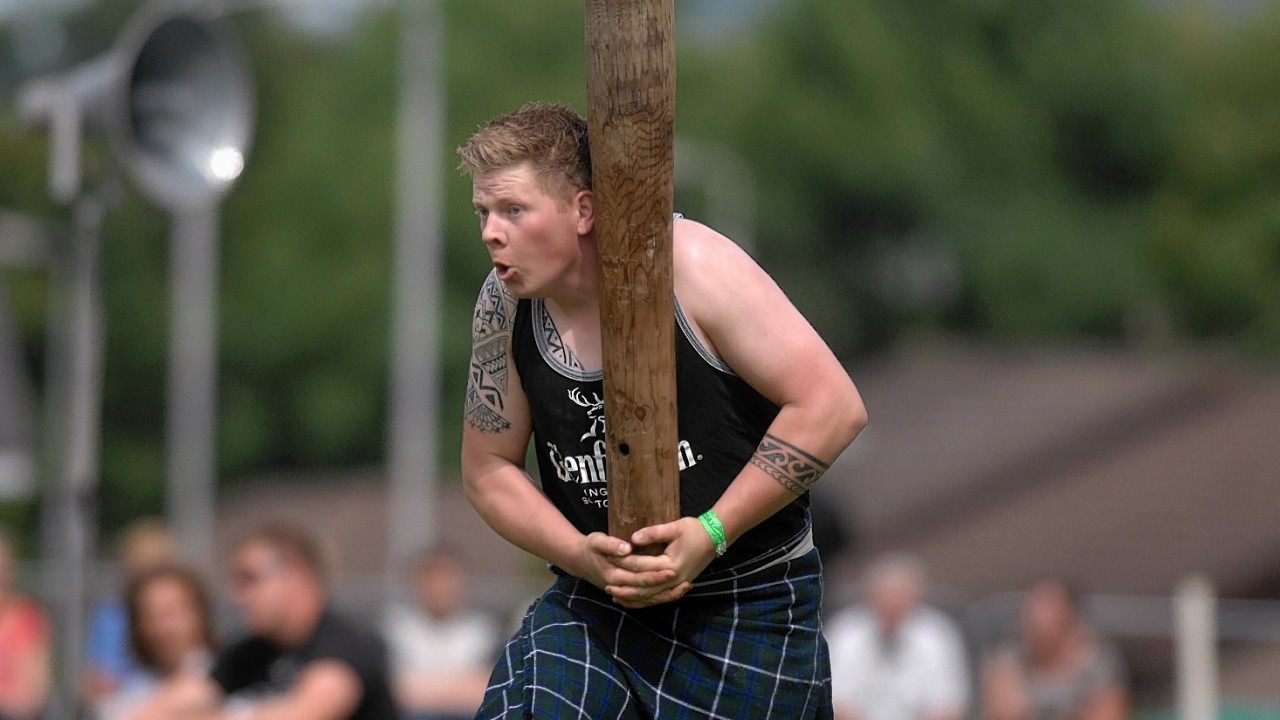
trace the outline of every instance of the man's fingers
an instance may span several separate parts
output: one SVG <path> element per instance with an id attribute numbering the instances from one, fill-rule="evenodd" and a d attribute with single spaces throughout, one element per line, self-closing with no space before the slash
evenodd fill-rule
<path id="1" fill-rule="evenodd" d="M 647 527 L 635 532 L 631 538 L 633 543 L 638 546 L 670 543 L 679 537 L 681 533 L 679 521 Z"/>
<path id="2" fill-rule="evenodd" d="M 621 595 L 613 593 L 616 603 L 630 609 L 637 609 L 675 601 L 684 596 L 692 588 L 692 583 L 686 581 L 675 586 L 647 596 L 626 594 Z"/>
<path id="3" fill-rule="evenodd" d="M 627 542 L 596 531 L 587 536 L 588 548 L 595 553 L 610 557 L 618 557 L 625 556 L 631 553 L 631 546 Z"/>
<path id="4" fill-rule="evenodd" d="M 608 584 L 606 588 L 625 589 L 629 592 L 633 591 L 650 593 L 655 592 L 654 588 L 662 588 L 669 585 L 675 578 L 675 570 L 664 570 L 652 572 L 634 573 L 621 570 L 609 570 L 604 573 L 605 580 Z"/>
<path id="5" fill-rule="evenodd" d="M 656 597 L 684 585 L 691 585 L 688 581 L 676 582 L 674 574 L 667 574 L 663 573 L 647 577 L 643 575 L 634 577 L 646 579 L 643 583 L 639 582 L 623 584 L 610 584 L 605 588 L 613 597 L 618 599 L 637 600 Z"/>
<path id="6" fill-rule="evenodd" d="M 687 581 L 669 591 L 669 596 L 667 601 L 672 601 L 680 599 L 692 589 L 693 585 L 692 583 Z"/>
<path id="7" fill-rule="evenodd" d="M 655 572 L 665 570 L 674 570 L 674 562 L 672 558 L 666 555 L 659 555 L 655 556 L 636 554 L 632 554 L 624 556 L 608 558 L 609 562 L 617 567 L 634 573 Z"/>

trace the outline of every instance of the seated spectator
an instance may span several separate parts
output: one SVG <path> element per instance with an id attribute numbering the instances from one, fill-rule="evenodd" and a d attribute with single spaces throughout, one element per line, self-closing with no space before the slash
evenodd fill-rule
<path id="1" fill-rule="evenodd" d="M 437 548 L 423 554 L 415 566 L 413 574 L 414 607 L 393 607 L 386 625 L 386 635 L 390 644 L 396 696 L 402 708 L 415 720 L 449 720 L 473 717 L 480 706 L 500 638 L 498 628 L 493 619 L 466 606 L 467 571 L 456 553 L 444 548 Z"/>
<path id="2" fill-rule="evenodd" d="M 50 628 L 44 612 L 36 602 L 19 594 L 13 587 L 13 564 L 12 547 L 7 537 L 0 531 L 0 720 L 29 720 L 38 716 L 49 701 L 51 690 L 51 659 L 52 653 Z"/>
<path id="3" fill-rule="evenodd" d="M 118 596 L 104 599 L 93 608 L 88 621 L 83 669 L 80 683 L 82 695 L 87 704 L 101 714 L 105 709 L 104 705 L 136 682 L 146 682 L 146 675 L 135 663 L 129 648 L 128 631 L 128 614 L 123 601 Z M 176 560 L 176 543 L 171 533 L 159 519 L 145 518 L 132 523 L 124 532 L 119 541 L 120 573 L 124 584 L 156 567 L 170 564 Z"/>
<path id="4" fill-rule="evenodd" d="M 892 554 L 877 561 L 868 572 L 865 582 L 866 607 L 846 609 L 834 618 L 826 630 L 831 654 L 833 700 L 839 720 L 960 720 L 966 716 L 969 703 L 969 686 L 967 660 L 960 632 L 946 615 L 921 603 L 926 589 L 922 565 L 912 557 Z"/>
<path id="5" fill-rule="evenodd" d="M 1122 720 L 1129 715 L 1129 699 L 1121 660 L 1116 650 L 1093 633 L 1083 620 L 1076 597 L 1066 585 L 1057 581 L 1045 581 L 1033 586 L 1024 599 L 1021 614 L 1021 642 L 1016 646 L 1000 650 L 986 662 L 983 675 L 983 702 L 985 717 L 989 720 Z"/>
<path id="6" fill-rule="evenodd" d="M 377 636 L 331 608 L 325 568 L 317 545 L 308 534 L 289 527 L 269 526 L 250 533 L 237 544 L 231 565 L 232 594 L 251 635 L 220 653 L 208 677 L 182 677 L 170 682 L 135 716 L 139 720 L 165 720 L 176 717 L 210 719 L 231 716 L 239 720 L 391 720 L 398 715 L 389 687 L 385 647 Z"/>
<path id="7" fill-rule="evenodd" d="M 188 675 L 199 677 L 206 676 L 210 668 L 215 644 L 209 601 L 204 586 L 194 573 L 176 566 L 167 566 L 154 569 L 133 580 L 126 593 L 128 615 L 129 643 L 134 657 L 143 674 L 130 681 L 119 693 L 103 704 L 99 717 L 103 720 L 114 720 L 131 716 L 166 682 Z"/>

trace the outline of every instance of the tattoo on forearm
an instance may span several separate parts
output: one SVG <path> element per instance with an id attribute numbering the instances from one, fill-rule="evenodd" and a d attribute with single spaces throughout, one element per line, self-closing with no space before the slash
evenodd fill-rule
<path id="1" fill-rule="evenodd" d="M 515 301 L 495 275 L 490 275 L 481 291 L 473 317 L 473 349 L 465 400 L 465 419 L 470 427 L 481 432 L 496 433 L 509 429 L 511 424 L 504 414 L 508 387 L 509 355 L 508 346 L 514 320 Z"/>
<path id="2" fill-rule="evenodd" d="M 771 434 L 765 434 L 751 460 L 752 464 L 776 480 L 791 492 L 798 496 L 808 491 L 824 472 L 829 469 L 829 464 L 819 459 L 799 448 Z"/>

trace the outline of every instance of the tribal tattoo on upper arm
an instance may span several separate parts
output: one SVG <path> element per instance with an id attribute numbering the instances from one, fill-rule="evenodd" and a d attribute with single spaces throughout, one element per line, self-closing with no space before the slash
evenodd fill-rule
<path id="1" fill-rule="evenodd" d="M 511 428 L 511 423 L 504 414 L 509 383 L 509 345 L 513 327 L 516 302 L 495 275 L 491 274 L 486 280 L 476 304 L 473 319 L 473 348 L 465 399 L 465 420 L 470 427 L 483 433 L 499 433 Z"/>
<path id="2" fill-rule="evenodd" d="M 819 459 L 799 448 L 771 434 L 766 433 L 751 459 L 751 463 L 777 481 L 796 496 L 803 495 L 829 468 L 829 464 Z"/>

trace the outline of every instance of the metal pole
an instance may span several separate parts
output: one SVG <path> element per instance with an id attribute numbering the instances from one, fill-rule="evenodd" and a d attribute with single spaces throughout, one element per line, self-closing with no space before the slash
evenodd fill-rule
<path id="1" fill-rule="evenodd" d="M 30 497 L 35 486 L 34 438 L 35 434 L 35 403 L 30 381 L 24 368 L 23 357 L 16 326 L 10 318 L 3 275 L 4 265 L 0 262 L 0 405 L 5 409 L 0 414 L 0 501 Z"/>
<path id="2" fill-rule="evenodd" d="M 439 327 L 440 283 L 443 254 L 441 248 L 441 154 L 444 120 L 443 65 L 442 56 L 443 16 L 439 0 L 403 0 L 400 55 L 397 190 L 393 272 L 393 324 L 388 429 L 389 517 L 388 574 L 394 578 L 396 568 L 416 550 L 436 540 L 437 433 L 439 422 Z"/>
<path id="3" fill-rule="evenodd" d="M 167 404 L 167 516 L 186 558 L 201 567 L 212 567 L 213 554 L 216 468 L 217 338 L 217 283 L 219 272 L 218 214 L 216 205 L 174 213 L 171 244 L 171 306 Z"/>
<path id="4" fill-rule="evenodd" d="M 1178 716 L 1180 720 L 1217 720 L 1217 680 L 1216 604 L 1213 586 L 1206 577 L 1195 575 L 1181 581 L 1174 598 L 1177 677 Z"/>
<path id="5" fill-rule="evenodd" d="M 101 228 L 105 207 L 100 197 L 88 196 L 77 201 L 74 209 L 75 231 L 71 242 L 62 246 L 53 256 L 51 311 L 48 406 L 49 440 L 46 466 L 50 469 L 49 498 L 42 541 L 46 555 L 57 560 L 51 587 L 56 588 L 55 617 L 59 647 L 58 685 L 63 712 L 69 716 L 78 699 L 77 685 L 83 645 L 87 572 L 92 555 L 95 523 L 93 502 L 99 475 L 101 402 L 103 365 L 101 271 Z"/>

